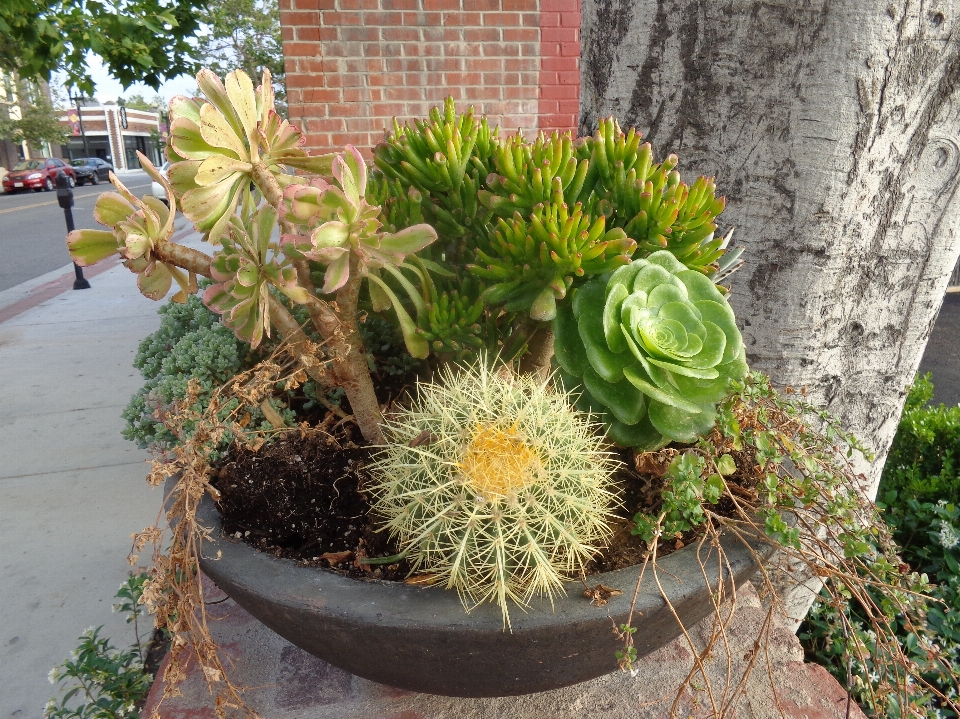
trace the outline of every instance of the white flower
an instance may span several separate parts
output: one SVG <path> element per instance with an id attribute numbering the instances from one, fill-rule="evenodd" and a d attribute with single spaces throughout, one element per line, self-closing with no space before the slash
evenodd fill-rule
<path id="1" fill-rule="evenodd" d="M 59 681 L 60 677 L 59 672 L 60 667 L 53 667 L 48 674 L 48 680 L 51 684 L 55 684 Z"/>
<path id="2" fill-rule="evenodd" d="M 939 535 L 939 542 L 944 549 L 952 549 L 956 547 L 960 544 L 960 532 L 948 522 L 941 521 Z"/>

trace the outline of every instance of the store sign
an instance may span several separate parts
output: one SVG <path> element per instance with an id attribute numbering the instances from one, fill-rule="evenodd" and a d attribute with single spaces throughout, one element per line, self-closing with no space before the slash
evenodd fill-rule
<path id="1" fill-rule="evenodd" d="M 121 106 L 119 109 L 120 125 L 122 129 L 128 129 L 128 122 L 127 115 L 125 107 Z"/>

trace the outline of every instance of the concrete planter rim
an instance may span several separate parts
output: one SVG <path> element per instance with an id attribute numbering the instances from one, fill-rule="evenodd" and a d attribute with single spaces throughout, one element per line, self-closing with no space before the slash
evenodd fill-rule
<path id="1" fill-rule="evenodd" d="M 560 688 L 595 678 L 617 670 L 616 650 L 622 645 L 612 629 L 626 620 L 641 565 L 589 576 L 588 585 L 601 584 L 624 592 L 602 607 L 593 606 L 584 595 L 581 583 L 569 583 L 567 595 L 555 597 L 552 611 L 549 600 L 534 601 L 526 612 L 511 608 L 512 633 L 503 630 L 500 608 L 487 604 L 466 613 L 456 592 L 373 579 L 359 580 L 263 553 L 223 533 L 219 512 L 209 495 L 205 495 L 196 513 L 200 524 L 211 529 L 212 540 L 203 542 L 200 568 L 233 600 L 268 627 L 302 649 L 350 673 L 400 689 L 451 696 L 482 697 L 520 695 Z M 634 643 L 639 658 L 667 644 L 682 633 L 673 612 L 690 628 L 713 611 L 713 594 L 721 572 L 728 590 L 745 582 L 774 551 L 763 538 L 727 531 L 719 537 L 725 556 L 721 569 L 714 546 L 694 543 L 659 560 L 659 581 L 673 608 L 666 604 L 651 573 L 645 576 L 634 612 Z M 174 476 L 165 483 L 168 495 L 176 483 Z"/>

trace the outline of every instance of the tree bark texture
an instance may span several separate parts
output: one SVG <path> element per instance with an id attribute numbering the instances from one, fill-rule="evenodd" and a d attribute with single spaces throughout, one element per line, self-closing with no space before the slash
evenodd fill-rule
<path id="1" fill-rule="evenodd" d="M 636 126 L 653 145 L 656 158 L 676 151 L 686 182 L 700 174 L 716 176 L 718 189 L 729 201 L 720 222 L 737 227 L 735 241 L 746 246 L 746 265 L 732 279 L 732 297 L 752 367 L 770 375 L 777 385 L 807 386 L 813 401 L 830 410 L 877 453 L 876 462 L 862 465 L 872 497 L 904 403 L 960 250 L 960 198 L 960 1 L 878 0 L 583 0 L 581 134 L 592 132 L 599 118 L 613 114 L 623 127 Z"/>

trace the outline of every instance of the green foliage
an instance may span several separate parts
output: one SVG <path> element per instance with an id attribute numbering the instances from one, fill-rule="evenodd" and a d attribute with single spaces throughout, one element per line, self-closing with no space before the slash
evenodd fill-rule
<path id="1" fill-rule="evenodd" d="M 186 438 L 176 438 L 156 415 L 157 410 L 164 409 L 186 397 L 190 379 L 196 379 L 200 388 L 198 414 L 205 409 L 214 390 L 235 375 L 253 367 L 260 358 L 228 328 L 221 324 L 217 315 L 207 308 L 198 296 L 190 296 L 185 303 L 169 303 L 160 307 L 161 323 L 157 331 L 146 337 L 140 344 L 134 363 L 145 379 L 145 384 L 133 397 L 122 415 L 127 423 L 122 435 L 144 447 L 152 445 L 169 447 Z M 254 424 L 267 422 L 257 409 L 251 408 Z M 192 434 L 192 427 L 187 427 L 187 435 Z"/>
<path id="2" fill-rule="evenodd" d="M 154 678 L 145 671 L 143 649 L 138 635 L 134 644 L 125 650 L 114 648 L 108 639 L 99 636 L 102 627 L 90 627 L 79 638 L 80 643 L 67 661 L 51 670 L 49 677 L 52 684 L 62 684 L 62 696 L 58 699 L 51 699 L 44 708 L 44 719 L 139 719 L 140 712 L 137 706 L 148 694 Z M 136 631 L 136 619 L 145 611 L 138 606 L 147 574 L 133 576 L 121 586 L 116 596 L 121 600 L 113 609 L 127 614 L 127 623 L 133 623 Z"/>
<path id="3" fill-rule="evenodd" d="M 576 577 L 610 531 L 607 524 L 613 462 L 601 449 L 602 441 L 587 418 L 570 407 L 569 398 L 530 376 L 505 376 L 479 364 L 458 372 L 446 371 L 438 384 L 419 384 L 416 402 L 392 416 L 386 425 L 387 444 L 371 468 L 373 479 L 370 489 L 377 498 L 372 510 L 416 570 L 430 572 L 435 582 L 458 590 L 466 608 L 488 601 L 497 603 L 509 625 L 508 600 L 524 606 L 532 596 L 563 591 L 563 580 Z"/>
<path id="4" fill-rule="evenodd" d="M 937 407 L 928 406 L 933 394 L 931 375 L 918 376 L 909 392 L 899 426 L 884 467 L 881 483 L 885 489 L 899 491 L 903 497 L 925 502 L 935 502 L 941 499 L 954 500 L 960 497 L 960 406 L 948 407 L 942 404 Z"/>
<path id="5" fill-rule="evenodd" d="M 689 451 L 674 458 L 667 468 L 662 496 L 663 506 L 663 516 L 658 525 L 657 519 L 645 513 L 635 514 L 633 532 L 650 544 L 658 533 L 671 537 L 679 535 L 704 522 L 706 518 L 702 505 L 715 505 L 724 489 L 722 477 L 717 473 L 707 475 L 705 458 Z"/>
<path id="6" fill-rule="evenodd" d="M 151 102 L 138 93 L 133 93 L 126 98 L 122 97 L 118 97 L 117 104 L 128 109 L 146 111 L 155 111 L 162 106 L 162 99 L 158 95 L 156 101 Z"/>
<path id="7" fill-rule="evenodd" d="M 436 280 L 441 293 L 463 286 L 466 272 L 482 281 L 461 303 L 472 308 L 481 297 L 492 316 L 517 313 L 539 322 L 554 318 L 557 305 L 588 278 L 627 264 L 640 246 L 641 257 L 666 248 L 690 267 L 712 277 L 726 248 L 725 238 L 714 239 L 715 217 L 723 208 L 723 199 L 716 199 L 713 182 L 702 177 L 691 188 L 680 182 L 674 155 L 659 165 L 653 163 L 650 144 L 640 145 L 640 136 L 634 129 L 624 134 L 613 119 L 603 121 L 595 135 L 575 142 L 569 134 L 540 135 L 532 144 L 519 135 L 502 138 L 471 110 L 457 115 L 452 98 L 432 110 L 429 119 L 402 126 L 395 122 L 393 133 L 375 149 L 375 164 L 386 180 L 379 187 L 391 222 L 402 223 L 410 187 L 417 191 L 417 211 L 439 231 L 440 241 L 429 256 L 453 274 L 453 278 Z M 520 349 L 532 330 L 510 319 L 500 324 Z M 509 342 L 495 335 L 487 349 L 500 351 Z M 421 332 L 440 334 L 418 322 Z"/>
<path id="8" fill-rule="evenodd" d="M 960 451 L 960 408 L 927 407 L 934 391 L 930 374 L 918 376 L 909 393 L 894 442 L 883 471 L 878 493 L 881 515 L 899 546 L 904 563 L 934 584 L 925 592 L 934 600 L 928 603 L 914 597 L 908 604 L 918 616 L 909 617 L 894 608 L 894 628 L 899 641 L 909 656 L 920 668 L 923 679 L 953 701 L 958 702 L 957 684 L 960 680 L 960 511 L 954 459 Z M 876 638 L 870 629 L 863 605 L 855 601 L 839 606 L 822 598 L 811 610 L 800 633 L 807 654 L 844 682 L 850 674 L 854 679 L 853 693 L 871 716 L 918 716 L 940 719 L 959 715 L 929 691 L 918 696 L 912 707 L 913 714 L 885 694 L 883 684 L 873 667 Z"/>
<path id="9" fill-rule="evenodd" d="M 199 18 L 204 30 L 198 37 L 197 50 L 205 65 L 221 75 L 237 68 L 242 69 L 251 77 L 260 77 L 265 69 L 271 73 L 274 85 L 278 112 L 286 118 L 285 68 L 283 57 L 278 4 L 276 0 L 208 0 L 200 11 Z"/>
<path id="10" fill-rule="evenodd" d="M 660 251 L 587 283 L 577 290 L 572 305 L 562 307 L 554 321 L 555 351 L 565 385 L 571 388 L 581 384 L 578 406 L 599 414 L 612 441 L 644 451 L 656 450 L 671 441 L 691 442 L 710 431 L 716 419 L 716 404 L 728 394 L 731 380 L 741 380 L 747 371 L 742 340 L 729 304 L 707 277 L 682 265 L 670 252 Z"/>
<path id="11" fill-rule="evenodd" d="M 85 94 L 92 95 L 94 84 L 87 67 L 87 52 L 99 55 L 110 74 L 126 86 L 139 81 L 156 89 L 164 80 L 195 71 L 195 51 L 191 41 L 199 28 L 197 3 L 187 0 L 87 0 L 81 3 L 70 0 L 5 0 L 0 5 L 0 34 L 5 40 L 0 46 L 0 68 L 18 73 L 21 78 L 50 80 L 52 72 L 65 72 L 67 86 L 75 86 Z"/>
<path id="12" fill-rule="evenodd" d="M 34 100 L 21 105 L 19 119 L 0 117 L 0 138 L 11 140 L 16 143 L 25 142 L 31 147 L 41 147 L 43 143 L 58 144 L 64 142 L 67 136 L 59 121 L 60 112 L 56 110 L 44 96 L 38 94 Z"/>

